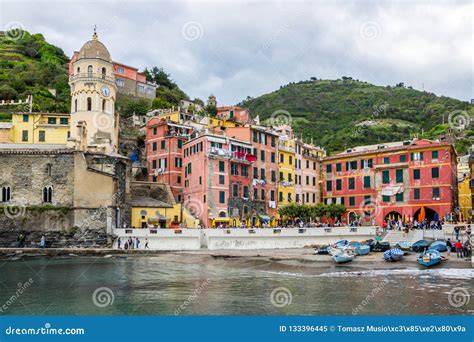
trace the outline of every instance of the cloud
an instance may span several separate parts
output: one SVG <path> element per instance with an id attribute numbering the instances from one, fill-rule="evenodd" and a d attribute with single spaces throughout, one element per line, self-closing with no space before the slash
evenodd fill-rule
<path id="1" fill-rule="evenodd" d="M 29 31 L 43 33 L 47 40 L 60 47 L 69 55 L 91 37 L 93 24 L 97 24 L 100 38 L 107 46 L 115 60 L 141 68 L 157 65 L 164 68 L 190 96 L 206 99 L 210 93 L 215 93 L 220 104 L 235 104 L 249 95 L 254 97 L 272 91 L 289 82 L 315 77 L 333 79 L 348 76 L 381 85 L 403 82 L 418 89 L 424 88 L 437 94 L 468 100 L 472 97 L 473 84 L 472 75 L 472 3 L 468 1 L 409 2 L 353 1 L 274 2 L 267 1 L 215 2 L 165 2 L 161 1 L 127 2 L 102 1 L 92 2 L 65 1 L 13 2 L 1 2 L 1 28 L 13 21 L 21 22 Z M 187 34 L 183 28 L 195 28 Z M 195 36 L 186 36 L 194 32 Z"/>

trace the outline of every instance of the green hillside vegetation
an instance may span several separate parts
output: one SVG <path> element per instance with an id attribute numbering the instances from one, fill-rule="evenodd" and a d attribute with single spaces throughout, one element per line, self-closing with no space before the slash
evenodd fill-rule
<path id="1" fill-rule="evenodd" d="M 273 112 L 284 110 L 289 112 L 296 134 L 302 134 L 305 139 L 313 138 L 313 142 L 326 148 L 330 152 L 341 151 L 353 146 L 405 140 L 415 137 L 433 139 L 449 132 L 448 118 L 450 113 L 461 110 L 466 112 L 460 114 L 474 116 L 473 106 L 466 102 L 446 97 L 439 97 L 434 94 L 415 90 L 401 83 L 394 86 L 377 86 L 347 77 L 337 80 L 319 80 L 313 77 L 311 80 L 288 84 L 273 92 L 256 98 L 248 98 L 239 104 L 248 108 L 254 117 L 257 113 L 266 123 L 270 123 Z M 458 152 L 464 153 L 471 144 L 471 138 L 474 134 L 470 129 L 456 130 Z"/>
<path id="2" fill-rule="evenodd" d="M 31 34 L 24 31 L 18 39 L 11 39 L 9 34 L 0 31 L 0 99 L 11 100 L 25 100 L 29 94 L 34 96 L 33 111 L 68 112 L 69 108 L 69 92 L 67 68 L 68 58 L 61 49 L 47 43 L 41 34 Z M 24 110 L 24 108 L 15 108 L 1 107 L 0 111 L 10 110 Z"/>

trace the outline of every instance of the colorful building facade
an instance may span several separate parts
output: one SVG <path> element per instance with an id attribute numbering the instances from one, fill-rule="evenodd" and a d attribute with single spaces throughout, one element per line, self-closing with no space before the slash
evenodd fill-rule
<path id="1" fill-rule="evenodd" d="M 70 134 L 70 114 L 62 113 L 32 113 L 27 112 L 23 113 L 13 113 L 12 118 L 11 127 L 9 131 L 10 137 L 9 139 L 11 143 L 22 144 L 66 144 Z"/>
<path id="2" fill-rule="evenodd" d="M 420 220 L 424 217 L 429 220 L 437 220 L 451 215 L 457 202 L 456 167 L 456 154 L 452 145 L 444 142 L 437 142 L 426 140 L 409 141 L 357 147 L 348 150 L 343 153 L 328 157 L 323 160 L 323 199 L 326 204 L 335 203 L 343 204 L 348 210 L 342 219 L 343 223 L 359 220 L 367 224 L 383 225 L 386 220 L 400 220 L 409 221 Z"/>
<path id="3" fill-rule="evenodd" d="M 325 154 L 324 150 L 311 144 L 305 143 L 298 139 L 295 139 L 295 202 L 303 204 L 318 204 L 321 200 L 321 189 L 320 165 Z"/>

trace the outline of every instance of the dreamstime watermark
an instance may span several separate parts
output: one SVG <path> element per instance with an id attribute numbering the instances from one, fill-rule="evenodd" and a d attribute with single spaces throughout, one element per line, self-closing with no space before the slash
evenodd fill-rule
<path id="1" fill-rule="evenodd" d="M 196 21 L 189 21 L 184 24 L 181 31 L 183 38 L 189 41 L 194 41 L 199 39 L 203 37 L 204 31 L 202 24 Z"/>
<path id="2" fill-rule="evenodd" d="M 386 284 L 387 283 L 383 282 L 375 286 L 370 293 L 366 295 L 366 297 L 362 300 L 360 304 L 352 309 L 352 315 L 356 315 L 363 311 L 367 305 L 369 305 L 372 301 L 377 295 L 379 293 L 385 289 Z"/>
<path id="3" fill-rule="evenodd" d="M 292 294 L 290 290 L 288 288 L 284 287 L 278 287 L 273 290 L 270 295 L 270 301 L 272 305 L 278 308 L 289 306 L 292 302 Z"/>
<path id="4" fill-rule="evenodd" d="M 197 218 L 201 216 L 203 214 L 204 210 L 204 204 L 199 200 L 195 198 L 191 198 L 185 202 L 184 206 L 193 216 Z"/>
<path id="5" fill-rule="evenodd" d="M 355 125 L 355 129 L 352 132 L 352 137 L 357 137 L 363 134 L 364 134 L 365 128 L 375 124 L 375 120 L 377 120 L 377 118 L 383 114 L 385 117 L 389 104 L 386 102 L 382 103 L 384 104 L 379 105 L 375 105 L 373 106 L 373 110 L 371 116 L 367 119 L 360 123 Z"/>
<path id="6" fill-rule="evenodd" d="M 288 111 L 284 110 L 280 109 L 282 110 L 277 110 L 272 113 L 268 121 L 271 126 L 275 126 L 286 125 L 291 126 L 292 121 L 292 117 L 290 113 Z"/>
<path id="7" fill-rule="evenodd" d="M 362 39 L 367 40 L 369 41 L 374 40 L 380 35 L 381 30 L 380 25 L 376 22 L 372 21 L 368 21 L 363 23 L 362 23 L 359 28 L 359 33 Z"/>
<path id="8" fill-rule="evenodd" d="M 25 28 L 23 24 L 19 22 L 15 21 L 14 21 L 7 23 L 3 28 L 4 33 L 5 31 L 5 37 L 8 39 L 15 41 L 19 40 L 23 38 L 25 34 Z"/>
<path id="9" fill-rule="evenodd" d="M 98 287 L 94 292 L 92 296 L 92 300 L 95 306 L 102 308 L 113 305 L 115 297 L 113 292 L 110 288 L 106 287 Z"/>
<path id="10" fill-rule="evenodd" d="M 458 130 L 463 130 L 470 126 L 471 119 L 469 115 L 466 111 L 462 110 L 457 110 L 450 112 L 448 115 L 448 125 L 452 128 Z"/>
<path id="11" fill-rule="evenodd" d="M 17 285 L 17 289 L 13 295 L 9 298 L 7 300 L 0 308 L 0 313 L 2 313 L 5 311 L 22 296 L 25 291 L 34 283 L 34 279 L 30 278 L 24 283 L 18 283 Z"/>
<path id="12" fill-rule="evenodd" d="M 93 117 L 93 122 L 95 126 L 101 129 L 109 129 L 115 126 L 114 117 L 112 114 L 102 113 L 104 112 L 98 112 L 100 113 L 95 113 Z"/>
<path id="13" fill-rule="evenodd" d="M 193 303 L 196 299 L 204 290 L 209 284 L 210 282 L 207 278 L 205 281 L 201 283 L 198 287 L 194 289 L 193 294 L 189 295 L 187 299 L 177 308 L 174 311 L 174 315 L 180 315 L 182 311 L 186 309 L 189 305 Z"/>
<path id="14" fill-rule="evenodd" d="M 3 208 L 4 213 L 7 217 L 11 219 L 15 219 L 24 216 L 26 213 L 26 206 L 24 205 L 17 205 L 9 203 L 6 203 Z"/>
<path id="15" fill-rule="evenodd" d="M 451 306 L 458 308 L 468 304 L 470 300 L 470 295 L 469 291 L 465 288 L 460 287 L 456 287 L 451 290 L 448 294 L 448 301 Z"/>

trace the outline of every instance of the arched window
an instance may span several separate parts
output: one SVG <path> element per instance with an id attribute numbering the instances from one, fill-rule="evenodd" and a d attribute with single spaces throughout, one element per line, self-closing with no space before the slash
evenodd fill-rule
<path id="1" fill-rule="evenodd" d="M 106 69 L 104 66 L 102 69 L 102 78 L 105 79 L 106 73 Z"/>
<path id="2" fill-rule="evenodd" d="M 92 76 L 93 71 L 93 67 L 94 66 L 90 65 L 88 67 L 88 72 L 89 76 Z"/>
<path id="3" fill-rule="evenodd" d="M 81 73 L 80 72 L 80 67 L 77 67 L 77 74 Z"/>
<path id="4" fill-rule="evenodd" d="M 92 109 L 92 99 L 93 98 L 89 97 L 87 99 L 87 111 L 91 111 Z"/>
<path id="5" fill-rule="evenodd" d="M 43 188 L 43 202 L 47 203 L 51 203 L 52 201 L 52 197 L 53 193 L 52 191 L 52 187 L 48 186 Z"/>
<path id="6" fill-rule="evenodd" d="M 2 187 L 1 196 L 1 202 L 9 202 L 11 199 L 11 190 L 10 186 L 4 186 Z"/>
<path id="7" fill-rule="evenodd" d="M 106 101 L 104 98 L 102 101 L 102 111 L 105 112 L 106 110 Z"/>
<path id="8" fill-rule="evenodd" d="M 78 108 L 78 101 L 79 100 L 75 99 L 74 104 L 75 107 L 74 112 L 77 112 Z"/>

